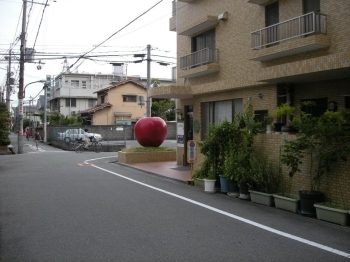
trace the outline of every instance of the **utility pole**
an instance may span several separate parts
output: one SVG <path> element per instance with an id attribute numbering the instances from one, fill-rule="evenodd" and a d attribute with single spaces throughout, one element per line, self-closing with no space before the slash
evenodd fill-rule
<path id="1" fill-rule="evenodd" d="M 48 142 L 47 141 L 47 122 L 46 124 L 47 120 L 47 90 L 48 86 L 45 82 L 43 89 L 44 87 L 44 112 L 43 127 L 44 139 L 44 143 Z"/>
<path id="2" fill-rule="evenodd" d="M 150 98 L 149 98 L 150 80 L 150 71 L 151 53 L 151 46 L 149 45 L 147 45 L 147 99 L 146 103 L 147 111 L 147 117 L 150 117 L 151 115 Z"/>
<path id="3" fill-rule="evenodd" d="M 11 90 L 11 61 L 12 45 L 9 51 L 9 61 L 7 77 L 7 82 L 6 99 L 6 104 L 8 108 L 9 112 L 11 112 L 10 110 L 10 106 Z"/>
<path id="4" fill-rule="evenodd" d="M 20 59 L 20 63 L 19 82 L 18 103 L 18 117 L 19 121 L 18 140 L 18 154 L 22 154 L 23 152 L 23 101 L 24 79 L 24 67 L 25 59 L 26 37 L 26 20 L 27 4 L 27 0 L 23 0 L 23 10 L 22 27 L 21 40 Z"/>

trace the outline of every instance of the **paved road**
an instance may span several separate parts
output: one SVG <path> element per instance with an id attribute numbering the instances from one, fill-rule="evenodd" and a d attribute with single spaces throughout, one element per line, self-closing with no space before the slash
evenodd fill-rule
<path id="1" fill-rule="evenodd" d="M 116 153 L 66 152 L 46 145 L 41 145 L 38 151 L 33 148 L 34 143 L 24 144 L 24 154 L 0 156 L 0 261 L 175 261 L 344 261 L 350 261 L 345 257 L 350 255 L 350 228 L 335 225 L 297 215 L 219 194 L 206 194 L 200 189 L 113 163 L 116 159 Z"/>

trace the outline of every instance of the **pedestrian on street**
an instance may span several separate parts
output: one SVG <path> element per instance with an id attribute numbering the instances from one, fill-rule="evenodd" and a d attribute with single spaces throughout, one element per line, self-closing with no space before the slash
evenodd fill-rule
<path id="1" fill-rule="evenodd" d="M 30 130 L 29 127 L 26 131 L 26 137 L 29 142 L 30 133 Z"/>
<path id="2" fill-rule="evenodd" d="M 35 136 L 36 148 L 38 151 L 38 146 L 39 142 L 41 139 L 39 132 L 40 131 L 36 131 Z"/>

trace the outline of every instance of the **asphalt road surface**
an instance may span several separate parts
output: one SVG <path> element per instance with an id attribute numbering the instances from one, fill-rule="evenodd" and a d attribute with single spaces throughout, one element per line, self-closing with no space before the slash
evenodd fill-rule
<path id="1" fill-rule="evenodd" d="M 36 150 L 34 144 L 25 142 L 23 155 L 0 155 L 0 261 L 7 261 L 152 261 L 299 261 L 350 261 L 350 228 L 319 221 L 280 210 L 229 197 L 221 194 L 206 194 L 201 189 L 114 163 L 118 154 L 106 152 L 100 153 L 86 152 L 79 154 L 72 152 L 67 152 L 45 145 L 40 144 L 40 150 Z"/>

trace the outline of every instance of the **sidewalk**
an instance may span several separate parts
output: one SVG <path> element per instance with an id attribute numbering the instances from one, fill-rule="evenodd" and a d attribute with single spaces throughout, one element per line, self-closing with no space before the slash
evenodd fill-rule
<path id="1" fill-rule="evenodd" d="M 177 165 L 176 161 L 168 161 L 164 162 L 141 163 L 129 165 L 125 165 L 139 170 L 170 178 L 178 181 L 185 182 L 191 180 L 191 171 L 190 166 L 181 166 Z M 11 133 L 10 137 L 12 146 L 14 151 L 17 155 L 18 149 L 18 137 L 16 133 Z M 2 154 L 12 154 L 10 150 L 7 151 Z M 26 136 L 23 137 L 25 143 Z M 1 156 L 1 151 L 0 154 Z"/>
<path id="2" fill-rule="evenodd" d="M 125 165 L 136 169 L 141 170 L 158 175 L 167 177 L 176 180 L 184 182 L 191 180 L 191 171 L 190 166 L 181 166 L 177 165 L 176 161 L 166 161 L 164 162 L 140 163 L 129 165 Z"/>

